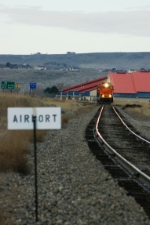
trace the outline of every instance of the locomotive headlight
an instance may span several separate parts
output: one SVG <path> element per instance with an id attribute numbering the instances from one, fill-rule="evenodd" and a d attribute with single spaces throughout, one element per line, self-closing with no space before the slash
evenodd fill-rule
<path id="1" fill-rule="evenodd" d="M 102 96 L 103 99 L 105 97 L 103 93 Z"/>
<path id="2" fill-rule="evenodd" d="M 108 83 L 104 83 L 104 87 L 107 88 L 109 87 L 109 84 Z"/>
<path id="3" fill-rule="evenodd" d="M 111 96 L 113 95 L 109 94 L 109 98 L 113 97 Z"/>

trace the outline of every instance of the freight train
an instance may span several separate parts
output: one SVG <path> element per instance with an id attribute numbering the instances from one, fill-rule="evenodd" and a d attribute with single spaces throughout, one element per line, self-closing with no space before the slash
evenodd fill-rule
<path id="1" fill-rule="evenodd" d="M 104 82 L 98 85 L 97 90 L 97 102 L 100 103 L 104 102 L 108 102 L 112 103 L 113 101 L 113 97 L 114 89 L 113 85 L 109 82 L 105 81 L 107 82 Z"/>

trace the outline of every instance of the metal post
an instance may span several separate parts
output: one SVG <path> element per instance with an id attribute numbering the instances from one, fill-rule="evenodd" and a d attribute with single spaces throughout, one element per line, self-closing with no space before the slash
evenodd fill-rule
<path id="1" fill-rule="evenodd" d="M 33 128 L 34 134 L 34 155 L 35 169 L 35 208 L 36 222 L 38 221 L 38 194 L 37 179 L 37 161 L 36 148 L 37 150 L 36 143 L 36 116 L 33 115 L 33 126 L 34 130 Z"/>

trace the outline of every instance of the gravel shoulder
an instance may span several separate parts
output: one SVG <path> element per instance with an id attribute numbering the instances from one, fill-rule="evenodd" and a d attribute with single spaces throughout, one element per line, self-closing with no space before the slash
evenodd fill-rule
<path id="1" fill-rule="evenodd" d="M 143 224 L 146 225 L 150 224 L 150 221 L 141 207 L 135 202 L 134 198 L 127 196 L 125 190 L 118 186 L 117 182 L 112 179 L 110 174 L 104 169 L 102 165 L 91 153 L 87 143 L 85 140 L 85 130 L 88 124 L 95 114 L 99 107 L 95 106 L 91 111 L 76 118 L 69 121 L 67 127 L 60 130 L 50 131 L 45 138 L 45 142 L 37 144 L 38 174 L 38 211 L 39 222 L 36 224 L 45 225 L 87 225 L 114 224 L 118 225 L 122 224 L 127 225 L 139 225 Z M 29 159 L 32 169 L 32 173 L 28 176 L 22 176 L 13 173 L 9 174 L 1 174 L 0 201 L 0 205 L 3 205 L 4 215 L 6 215 L 5 224 L 22 225 L 29 225 L 35 224 L 35 208 L 34 199 L 35 201 L 33 152 Z M 136 124 L 140 127 L 141 126 L 136 120 Z"/>

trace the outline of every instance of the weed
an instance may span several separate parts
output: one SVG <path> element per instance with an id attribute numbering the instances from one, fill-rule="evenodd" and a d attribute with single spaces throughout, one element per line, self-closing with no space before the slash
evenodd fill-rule
<path id="1" fill-rule="evenodd" d="M 29 167 L 27 158 L 27 154 L 29 154 L 30 150 L 28 142 L 23 139 L 23 137 L 20 137 L 20 133 L 11 131 L 4 135 L 1 135 L 0 138 L 0 144 L 1 142 L 0 149 L 0 171 L 2 172 L 6 172 L 10 171 L 17 172 L 23 174 L 28 174 L 29 172 Z"/>
<path id="2" fill-rule="evenodd" d="M 24 138 L 24 140 L 26 140 L 31 143 L 35 142 L 34 141 L 34 135 L 33 130 L 21 130 L 20 133 Z M 46 130 L 36 130 L 36 141 L 39 142 L 43 142 L 46 135 L 48 131 Z"/>
<path id="3" fill-rule="evenodd" d="M 68 122 L 70 118 L 68 118 L 70 117 L 66 115 L 62 115 L 62 128 L 65 127 L 65 126 Z"/>

